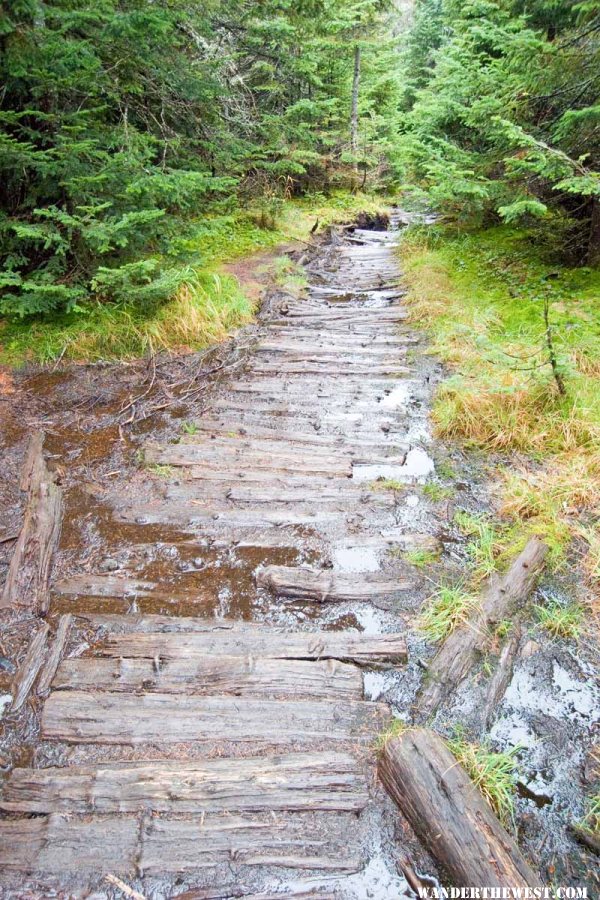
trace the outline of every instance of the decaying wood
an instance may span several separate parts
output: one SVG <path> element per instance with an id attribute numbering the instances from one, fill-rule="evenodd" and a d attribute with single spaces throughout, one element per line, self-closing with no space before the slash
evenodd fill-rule
<path id="1" fill-rule="evenodd" d="M 417 700 L 418 715 L 424 720 L 434 712 L 445 697 L 458 686 L 474 665 L 478 656 L 488 645 L 491 628 L 511 614 L 514 609 L 525 600 L 532 589 L 543 567 L 548 547 L 537 538 L 532 538 L 510 567 L 506 575 L 500 577 L 494 576 L 482 598 L 480 606 L 469 621 L 452 632 L 434 658 L 427 672 L 427 680 Z"/>
<path id="2" fill-rule="evenodd" d="M 243 703 L 232 697 L 205 697 L 152 693 L 147 694 L 69 691 L 56 691 L 45 702 L 40 729 L 44 738 L 76 743 L 131 744 L 159 741 L 164 744 L 192 741 L 202 742 L 225 741 L 234 743 L 257 742 L 278 746 L 303 745 L 315 743 L 364 742 L 372 741 L 390 716 L 387 706 L 363 701 L 263 700 L 245 697 Z"/>
<path id="3" fill-rule="evenodd" d="M 147 818 L 141 828 L 136 816 L 97 816 L 81 818 L 56 814 L 44 817 L 0 821 L 0 866 L 7 870 L 56 875 L 71 873 L 78 876 L 96 874 L 116 874 L 126 877 L 199 871 L 221 864 L 260 865 L 279 865 L 290 868 L 313 869 L 343 873 L 359 871 L 362 863 L 353 835 L 351 814 L 326 815 L 296 813 L 290 814 L 248 816 L 243 818 L 229 815 L 173 819 Z"/>
<path id="4" fill-rule="evenodd" d="M 353 632 L 280 632 L 247 626 L 243 629 L 239 628 L 187 633 L 109 633 L 96 652 L 101 656 L 121 658 L 178 659 L 202 658 L 220 655 L 278 659 L 321 660 L 333 659 L 367 666 L 396 665 L 407 660 L 406 642 L 403 635 L 392 633 L 369 635 Z"/>
<path id="5" fill-rule="evenodd" d="M 483 709 L 483 723 L 486 728 L 490 725 L 498 706 L 508 687 L 512 678 L 514 660 L 519 647 L 521 636 L 521 628 L 520 623 L 516 622 L 502 648 L 496 669 L 490 680 L 488 687 Z"/>
<path id="6" fill-rule="evenodd" d="M 58 543 L 62 518 L 62 492 L 47 469 L 42 452 L 43 434 L 39 433 L 32 437 L 22 472 L 20 484 L 28 493 L 23 523 L 14 550 L 0 601 L 0 606 L 8 607 L 17 605 L 26 606 L 34 613 L 45 614 L 49 605 L 48 584 L 53 553 Z"/>
<path id="7" fill-rule="evenodd" d="M 577 841 L 599 856 L 600 854 L 600 836 L 597 834 L 573 822 L 570 827 L 571 832 Z"/>
<path id="8" fill-rule="evenodd" d="M 48 623 L 43 622 L 33 638 L 13 680 L 11 693 L 12 697 L 11 711 L 15 712 L 21 709 L 27 698 L 45 658 L 46 644 L 49 631 Z"/>
<path id="9" fill-rule="evenodd" d="M 274 592 L 277 596 L 288 597 L 294 599 L 308 599 L 320 602 L 372 601 L 379 599 L 395 600 L 414 586 L 414 582 L 406 579 L 397 579 L 393 581 L 371 580 L 365 577 L 340 576 L 329 570 L 318 570 L 307 567 L 288 567 L 271 565 L 259 569 L 256 576 L 257 584 Z"/>
<path id="10" fill-rule="evenodd" d="M 451 887 L 541 887 L 541 882 L 521 853 L 513 839 L 509 836 L 440 737 L 431 731 L 419 728 L 410 730 L 386 743 L 379 764 L 379 773 L 384 785 L 427 849 L 448 874 Z"/>
<path id="11" fill-rule="evenodd" d="M 207 695 L 213 694 L 272 698 L 361 699 L 363 692 L 362 675 L 357 667 L 333 660 L 311 662 L 307 661 L 219 655 L 218 657 L 186 657 L 158 662 L 147 658 L 127 659 L 104 659 L 90 658 L 66 659 L 59 667 L 53 685 L 54 689 L 71 689 L 126 692 L 137 691 Z"/>
<path id="12" fill-rule="evenodd" d="M 109 874 L 104 877 L 106 882 L 116 887 L 126 896 L 135 900 L 146 900 L 145 896 L 132 888 L 116 876 L 112 874 Z"/>
<path id="13" fill-rule="evenodd" d="M 69 631 L 72 623 L 72 617 L 69 613 L 60 617 L 59 623 L 53 645 L 41 670 L 36 688 L 36 692 L 39 696 L 43 696 L 49 692 L 51 684 L 60 662 L 69 635 Z"/>
<path id="14" fill-rule="evenodd" d="M 103 763 L 98 766 L 80 766 L 39 769 L 14 769 L 7 779 L 0 802 L 0 809 L 17 813 L 47 813 L 58 811 L 71 814 L 135 812 L 145 810 L 179 813 L 202 813 L 253 812 L 265 810 L 361 811 L 369 801 L 365 777 L 356 760 L 348 753 L 312 753 L 240 759 L 174 760 L 152 760 L 130 763 Z"/>

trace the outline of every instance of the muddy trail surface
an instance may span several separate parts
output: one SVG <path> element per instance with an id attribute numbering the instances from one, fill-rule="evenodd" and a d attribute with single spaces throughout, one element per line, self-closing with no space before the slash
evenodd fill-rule
<path id="1" fill-rule="evenodd" d="M 377 743 L 397 717 L 409 721 L 431 650 L 415 626 L 421 606 L 432 589 L 432 572 L 410 561 L 439 556 L 450 572 L 465 570 L 467 554 L 452 520 L 457 504 L 477 511 L 487 502 L 483 476 L 457 451 L 433 445 L 428 424 L 429 398 L 442 372 L 406 320 L 396 244 L 405 216 L 396 211 L 386 229 L 342 228 L 302 257 L 310 285 L 301 297 L 272 290 L 257 324 L 210 353 L 122 366 L 77 368 L 18 379 L 7 386 L 4 442 L 7 470 L 15 473 L 2 498 L 8 510 L 0 545 L 7 570 L 22 518 L 22 464 L 29 436 L 44 429 L 44 461 L 61 488 L 64 513 L 44 622 L 21 606 L 3 610 L 1 687 L 3 711 L 0 885 L 6 897 L 122 896 L 119 879 L 148 898 L 290 896 L 388 899 L 412 895 L 397 862 L 402 847 L 435 885 L 436 868 L 376 779 Z M 590 863 L 566 831 L 591 772 L 590 735 L 597 702 L 586 661 L 564 646 L 546 647 L 524 628 L 514 674 L 496 708 L 481 721 L 487 681 L 481 674 L 437 714 L 438 731 L 460 721 L 480 739 L 490 733 L 501 750 L 519 746 L 523 772 L 517 809 L 521 845 L 547 879 L 588 884 Z M 456 500 L 430 498 L 422 488 L 438 480 L 434 459 L 447 465 L 453 454 Z"/>

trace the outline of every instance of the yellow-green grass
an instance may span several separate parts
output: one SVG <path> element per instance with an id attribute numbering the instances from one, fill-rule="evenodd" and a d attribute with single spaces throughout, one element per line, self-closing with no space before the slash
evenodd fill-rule
<path id="1" fill-rule="evenodd" d="M 477 610 L 479 602 L 477 596 L 471 593 L 461 581 L 457 584 L 441 584 L 427 600 L 420 615 L 419 628 L 431 642 L 441 642 L 459 626 L 469 621 L 473 613 Z"/>
<path id="2" fill-rule="evenodd" d="M 0 320 L 0 363 L 17 366 L 27 362 L 49 363 L 58 359 L 88 361 L 135 358 L 163 350 L 179 351 L 200 349 L 223 340 L 234 330 L 253 319 L 254 304 L 235 277 L 222 271 L 225 264 L 294 240 L 307 240 L 317 219 L 321 229 L 334 222 L 349 222 L 361 211 L 377 213 L 386 207 L 383 201 L 370 195 L 341 193 L 327 197 L 321 195 L 279 203 L 275 219 L 262 228 L 259 208 L 249 207 L 228 215 L 203 213 L 192 226 L 193 237 L 184 243 L 192 262 L 177 278 L 172 295 L 163 303 L 135 301 L 107 302 L 93 295 L 69 313 L 32 317 L 19 321 Z M 297 270 L 281 259 L 274 258 L 273 280 L 301 287 L 302 280 Z"/>
<path id="3" fill-rule="evenodd" d="M 507 825 L 514 825 L 514 802 L 518 765 L 515 755 L 520 748 L 518 746 L 508 751 L 494 752 L 489 746 L 469 742 L 462 731 L 457 730 L 452 738 L 447 741 L 449 748 L 458 761 L 465 769 L 471 779 L 503 823 Z"/>
<path id="4" fill-rule="evenodd" d="M 592 596 L 599 589 L 600 543 L 597 515 L 600 497 L 600 270 L 561 267 L 541 257 L 528 232 L 503 226 L 461 234 L 443 227 L 409 232 L 402 246 L 411 318 L 429 331 L 434 351 L 448 364 L 453 373 L 439 388 L 432 412 L 437 436 L 456 439 L 473 448 L 506 453 L 510 461 L 499 470 L 497 482 L 501 513 L 519 528 L 523 537 L 537 532 L 551 545 L 550 563 L 557 567 L 572 559 L 573 537 L 587 545 L 589 557 L 585 564 Z M 547 360 L 543 311 L 544 297 L 548 297 L 553 338 L 566 388 L 564 397 L 558 390 Z"/>

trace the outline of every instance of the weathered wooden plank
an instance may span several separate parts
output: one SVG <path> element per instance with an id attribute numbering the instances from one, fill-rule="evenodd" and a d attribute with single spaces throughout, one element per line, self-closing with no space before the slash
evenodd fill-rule
<path id="1" fill-rule="evenodd" d="M 395 599 L 414 587 L 414 581 L 399 578 L 392 581 L 370 579 L 367 575 L 362 577 L 337 575 L 333 570 L 314 569 L 304 566 L 297 567 L 267 566 L 257 570 L 256 578 L 258 585 L 269 589 L 279 596 L 297 599 L 309 599 L 321 602 L 342 602 L 365 601 L 382 598 Z"/>
<path id="2" fill-rule="evenodd" d="M 499 887 L 539 888 L 541 883 L 520 852 L 514 841 L 503 828 L 464 770 L 438 735 L 426 729 L 410 729 L 400 736 L 387 741 L 380 759 L 379 772 L 384 785 L 427 848 L 448 873 L 452 887 L 473 889 Z"/>
<path id="3" fill-rule="evenodd" d="M 42 452 L 43 434 L 35 434 L 31 440 L 19 484 L 29 490 L 23 522 L 13 553 L 0 601 L 0 607 L 26 605 L 34 612 L 43 614 L 47 611 L 49 598 L 48 585 L 53 554 L 59 539 L 62 520 L 62 492 L 47 469 Z"/>
<path id="4" fill-rule="evenodd" d="M 152 760 L 129 763 L 103 763 L 98 766 L 81 766 L 39 769 L 14 769 L 4 785 L 0 806 L 5 811 L 27 813 L 122 813 L 146 810 L 180 813 L 252 812 L 266 810 L 360 811 L 366 806 L 369 796 L 364 773 L 355 759 L 347 753 L 323 752 L 235 759 L 179 760 Z"/>
<path id="5" fill-rule="evenodd" d="M 354 666 L 333 660 L 321 661 L 286 660 L 221 655 L 217 657 L 167 660 L 161 662 L 144 658 L 97 659 L 88 657 L 64 660 L 60 666 L 52 685 L 53 689 L 72 689 L 126 692 L 137 691 L 207 695 L 213 694 L 278 698 L 342 699 L 361 699 L 363 691 L 361 671 Z"/>
<path id="6" fill-rule="evenodd" d="M 47 637 L 49 632 L 49 624 L 43 622 L 30 643 L 25 656 L 18 669 L 13 681 L 11 690 L 12 696 L 11 710 L 15 712 L 21 709 L 27 698 L 45 658 Z"/>
<path id="7" fill-rule="evenodd" d="M 44 739 L 80 743 L 135 745 L 139 743 L 225 742 L 238 743 L 256 742 L 276 746 L 304 745 L 372 741 L 389 717 L 388 706 L 361 701 L 276 701 L 244 698 L 243 702 L 231 697 L 203 697 L 153 693 L 141 694 L 71 691 L 58 691 L 51 694 L 44 706 L 41 723 L 41 732 Z"/>
<path id="8" fill-rule="evenodd" d="M 57 582 L 53 588 L 55 593 L 67 596 L 125 597 L 146 597 L 151 595 L 156 585 L 152 582 L 144 581 L 123 575 L 83 573 L 70 576 Z"/>
<path id="9" fill-rule="evenodd" d="M 148 875 L 169 871 L 176 872 L 193 871 L 224 862 L 245 865 L 278 866 L 295 869 L 315 869 L 340 873 L 359 871 L 364 862 L 357 846 L 357 830 L 353 814 L 319 815 L 296 813 L 250 819 L 231 816 L 212 816 L 200 821 L 172 820 L 154 818 L 147 820 L 142 839 L 141 870 Z"/>
<path id="10" fill-rule="evenodd" d="M 215 815 L 177 819 L 147 818 L 141 825 L 137 816 L 99 816 L 77 817 L 58 814 L 30 819 L 13 819 L 0 822 L 0 865 L 8 871 L 22 871 L 47 875 L 73 874 L 78 876 L 111 873 L 134 876 L 140 874 L 156 875 L 201 870 L 221 864 L 262 865 L 278 865 L 291 868 L 314 868 L 342 872 L 357 871 L 363 862 L 357 850 L 353 814 L 279 814 L 275 819 L 268 814 L 244 817 Z"/>
<path id="11" fill-rule="evenodd" d="M 248 626 L 243 629 L 239 627 L 214 631 L 143 633 L 109 633 L 96 651 L 100 655 L 110 657 L 177 659 L 187 657 L 203 657 L 207 655 L 250 656 L 277 659 L 290 659 L 319 660 L 334 659 L 366 666 L 393 665 L 407 661 L 406 639 L 399 634 L 365 635 L 360 633 L 327 631 L 313 632 L 282 632 L 274 629 L 266 630 Z"/>
<path id="12" fill-rule="evenodd" d="M 246 528 L 276 528 L 290 526 L 300 526 L 317 527 L 337 521 L 341 512 L 322 510 L 313 508 L 297 509 L 282 508 L 278 510 L 260 508 L 256 510 L 231 508 L 211 509 L 201 503 L 197 504 L 191 503 L 187 508 L 178 501 L 160 502 L 136 505 L 119 509 L 116 518 L 127 521 L 135 521 L 141 524 L 158 523 L 171 523 L 189 527 L 220 524 L 225 528 L 235 530 Z M 191 473 L 196 478 L 196 472 Z M 202 478 L 202 472 L 197 473 Z"/>
<path id="13" fill-rule="evenodd" d="M 41 671 L 36 688 L 36 692 L 40 697 L 49 692 L 51 684 L 56 672 L 62 656 L 68 638 L 69 632 L 72 622 L 72 617 L 69 613 L 60 617 L 59 623 L 52 648 L 48 654 L 46 661 Z"/>

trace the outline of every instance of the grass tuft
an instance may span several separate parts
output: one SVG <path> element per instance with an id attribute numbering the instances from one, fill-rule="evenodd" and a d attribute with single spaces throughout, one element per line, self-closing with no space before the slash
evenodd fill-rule
<path id="1" fill-rule="evenodd" d="M 199 429 L 197 424 L 193 422 L 186 422 L 188 421 L 182 423 L 181 428 L 184 433 L 190 435 L 195 435 L 198 433 Z"/>
<path id="2" fill-rule="evenodd" d="M 147 471 L 159 477 L 164 478 L 168 478 L 172 476 L 174 472 L 174 467 L 170 465 L 154 463 L 147 466 Z"/>
<path id="3" fill-rule="evenodd" d="M 562 604 L 556 601 L 552 601 L 545 606 L 536 605 L 535 609 L 540 626 L 554 638 L 578 639 L 582 630 L 584 617 L 582 608 L 577 603 Z"/>
<path id="4" fill-rule="evenodd" d="M 416 549 L 402 553 L 405 561 L 419 569 L 424 569 L 436 564 L 439 560 L 439 552 L 423 549 Z"/>
<path id="5" fill-rule="evenodd" d="M 402 491 L 406 490 L 408 486 L 406 483 L 393 479 L 388 479 L 382 478 L 372 481 L 369 486 L 372 491 Z"/>
<path id="6" fill-rule="evenodd" d="M 442 485 L 436 482 L 428 482 L 423 487 L 423 493 L 427 498 L 433 502 L 440 502 L 449 499 L 454 496 L 454 488 Z"/>
<path id="7" fill-rule="evenodd" d="M 462 582 L 455 585 L 440 585 L 427 601 L 421 614 L 419 625 L 420 629 L 431 642 L 441 642 L 459 626 L 468 620 L 470 616 L 478 607 L 479 599 L 467 591 Z"/>
<path id="8" fill-rule="evenodd" d="M 514 800 L 518 767 L 515 757 L 520 748 L 518 746 L 508 751 L 500 752 L 493 752 L 489 746 L 468 742 L 461 730 L 457 730 L 454 737 L 447 741 L 449 748 L 504 825 L 514 825 L 514 815 L 515 811 Z"/>

